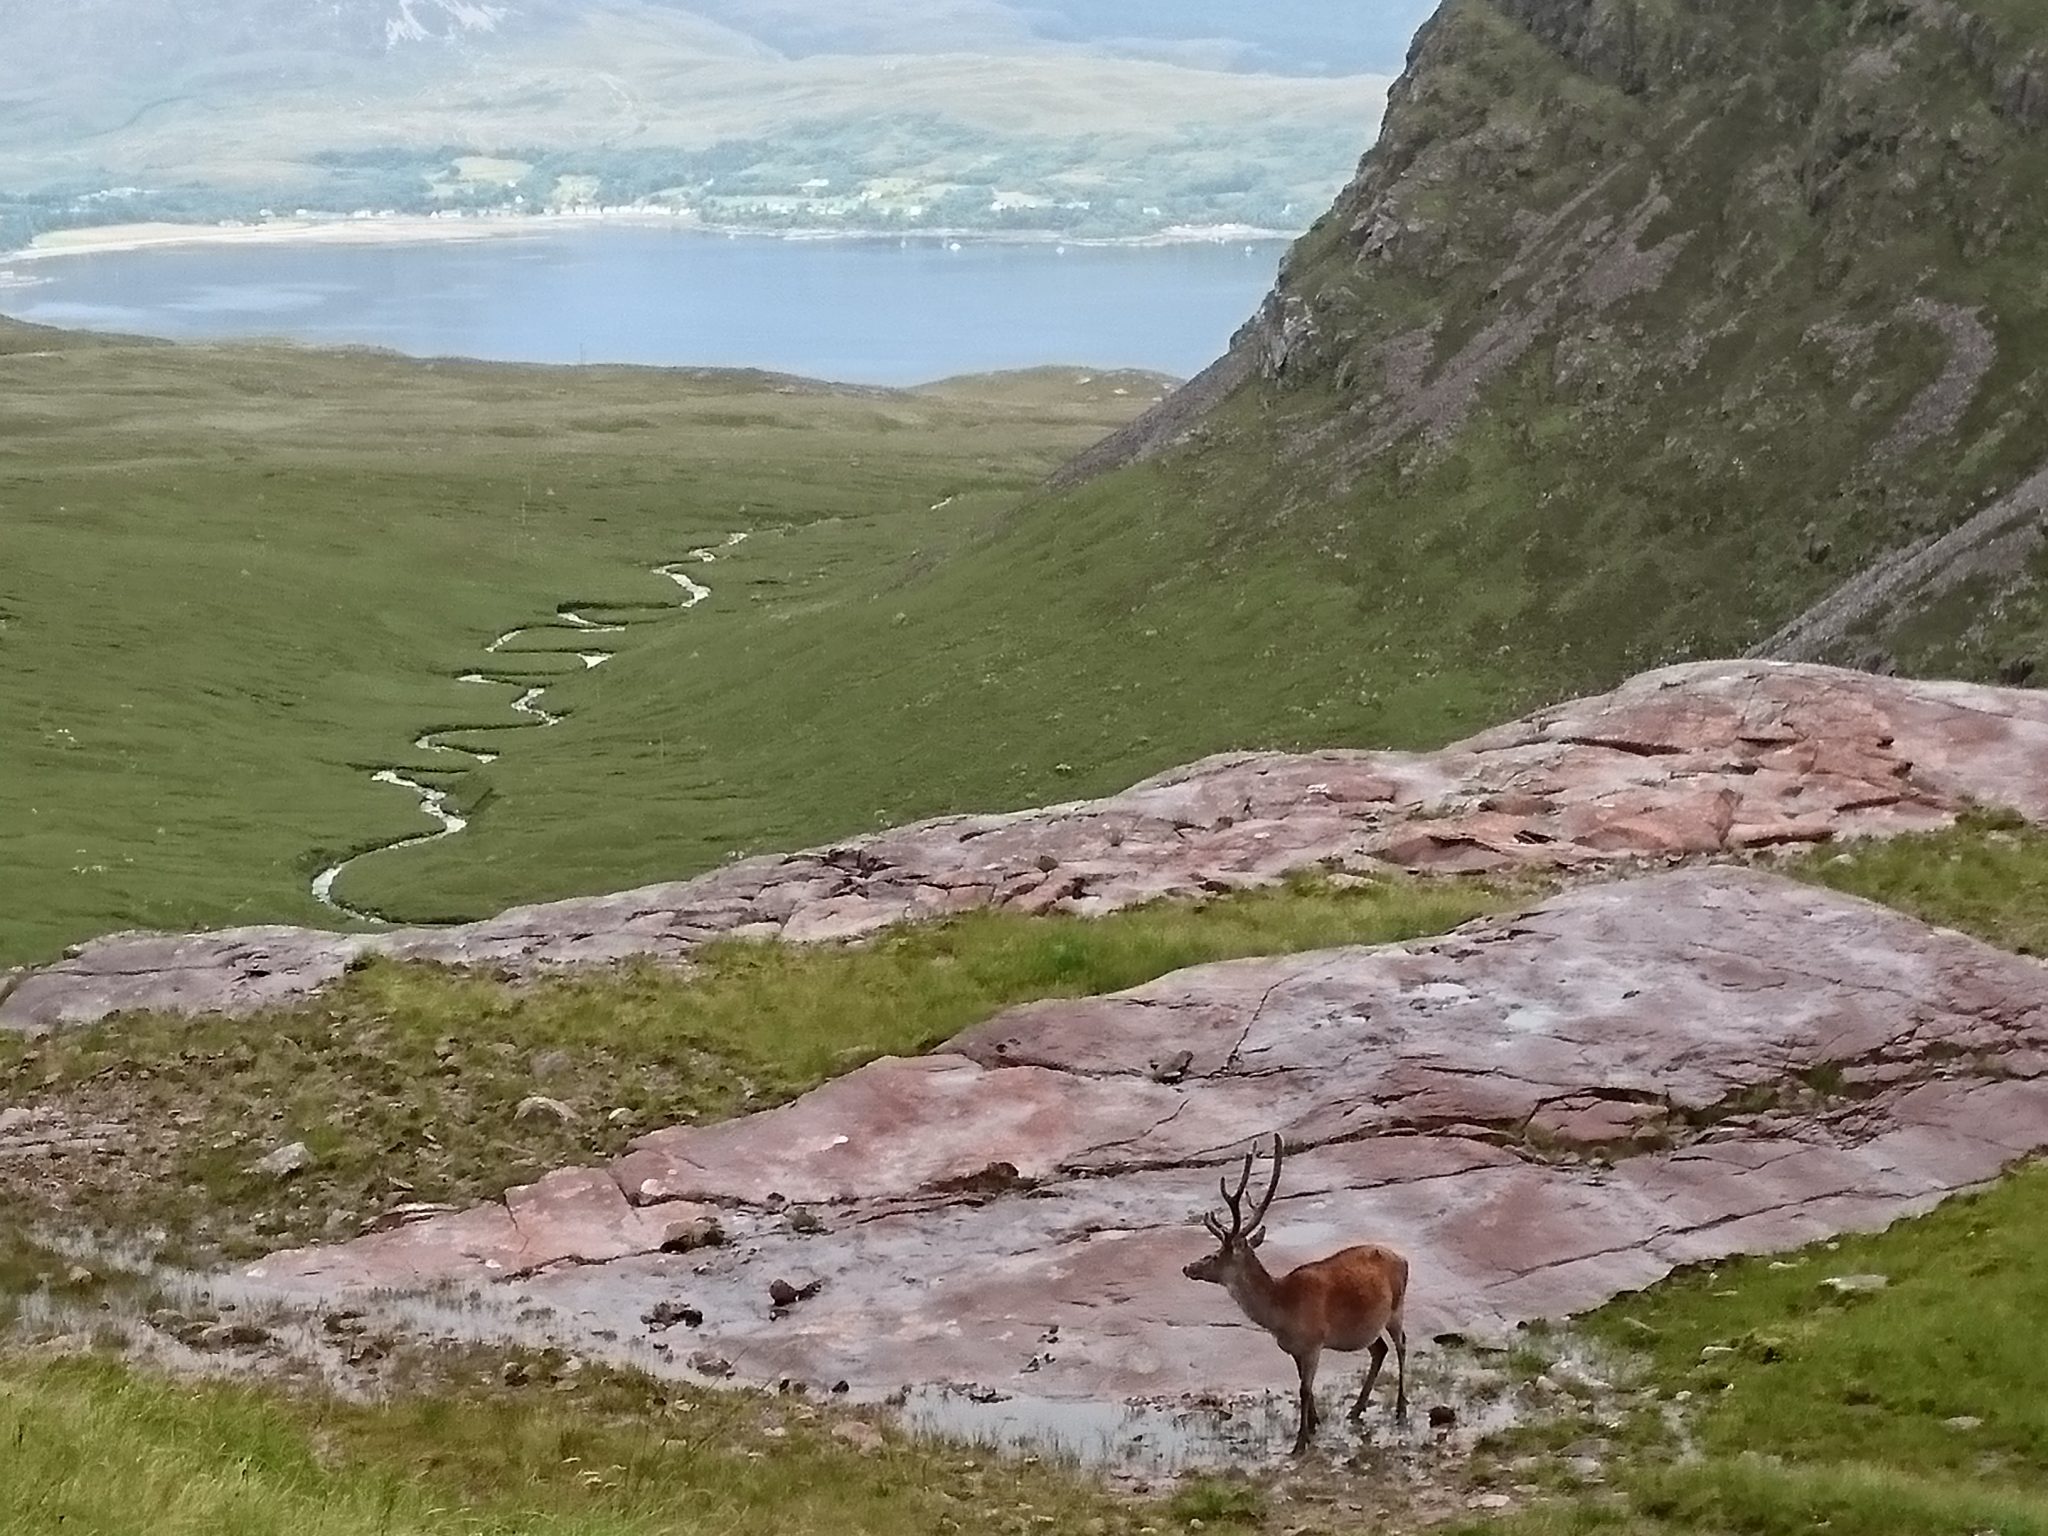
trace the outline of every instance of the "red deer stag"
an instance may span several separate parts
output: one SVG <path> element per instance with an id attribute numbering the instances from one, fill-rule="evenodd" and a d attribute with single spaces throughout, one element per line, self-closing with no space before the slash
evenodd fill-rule
<path id="1" fill-rule="evenodd" d="M 1271 1176 L 1263 1196 L 1248 1218 L 1242 1204 L 1253 1173 L 1254 1155 L 1248 1153 L 1234 1194 L 1226 1178 L 1218 1181 L 1230 1225 L 1209 1214 L 1203 1221 L 1221 1245 L 1220 1250 L 1183 1267 L 1187 1278 L 1222 1285 L 1250 1321 L 1267 1331 L 1296 1365 L 1299 1378 L 1299 1421 L 1294 1453 L 1306 1451 L 1319 1424 L 1313 1382 L 1324 1350 L 1349 1353 L 1370 1349 L 1370 1367 L 1349 1417 L 1362 1417 L 1391 1343 L 1397 1359 L 1396 1418 L 1406 1419 L 1404 1303 L 1408 1277 L 1408 1260 L 1392 1249 L 1377 1245 L 1354 1246 L 1318 1261 L 1304 1264 L 1275 1279 L 1254 1252 L 1264 1240 L 1263 1221 L 1279 1187 L 1284 1153 L 1281 1137 L 1274 1135 Z"/>

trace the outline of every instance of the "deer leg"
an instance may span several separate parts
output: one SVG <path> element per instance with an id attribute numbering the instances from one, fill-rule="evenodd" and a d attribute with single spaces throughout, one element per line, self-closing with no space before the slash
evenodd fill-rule
<path id="1" fill-rule="evenodd" d="M 1319 1358 L 1319 1351 L 1311 1350 L 1295 1357 L 1300 1384 L 1298 1430 L 1292 1453 L 1298 1455 L 1305 1453 L 1310 1446 L 1318 1423 L 1318 1417 L 1314 1395 L 1314 1380 Z"/>
<path id="2" fill-rule="evenodd" d="M 1405 1384 L 1407 1350 L 1404 1325 L 1398 1315 L 1391 1323 L 1388 1331 L 1393 1339 L 1397 1360 L 1397 1389 L 1396 1420 L 1405 1421 L 1408 1416 L 1408 1408 Z"/>
<path id="3" fill-rule="evenodd" d="M 1389 1350 L 1385 1337 L 1375 1339 L 1370 1348 L 1370 1365 L 1360 1392 L 1348 1416 L 1354 1420 L 1361 1418 L 1365 1412 L 1372 1391 L 1380 1374 Z"/>

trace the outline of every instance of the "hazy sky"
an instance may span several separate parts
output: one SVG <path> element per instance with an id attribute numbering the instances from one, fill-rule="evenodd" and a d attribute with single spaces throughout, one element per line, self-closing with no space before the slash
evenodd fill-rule
<path id="1" fill-rule="evenodd" d="M 1438 0 L 1016 0 L 1016 9 L 1030 15 L 1039 35 L 1095 41 L 1140 37 L 1176 41 L 1226 39 L 1243 46 L 1247 65 L 1289 72 L 1338 73 L 1397 72 L 1413 34 Z"/>
<path id="2" fill-rule="evenodd" d="M 1219 67 L 1303 74 L 1397 73 L 1411 38 L 1438 0 L 856 0 L 658 0 L 671 8 L 705 14 L 794 55 L 833 51 L 995 49 L 1038 39 L 1091 45 Z"/>

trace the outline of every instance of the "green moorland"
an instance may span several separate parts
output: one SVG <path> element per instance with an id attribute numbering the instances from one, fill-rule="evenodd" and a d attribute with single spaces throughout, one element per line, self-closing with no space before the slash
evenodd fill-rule
<path id="1" fill-rule="evenodd" d="M 2048 324 L 2034 236 L 2048 218 L 2048 141 L 2007 111 L 1995 66 L 2020 8 L 2000 4 L 1987 31 L 1898 7 L 1607 3 L 1585 37 L 1551 0 L 1450 0 L 1419 50 L 1361 178 L 1298 247 L 1280 293 L 1287 334 L 1252 333 L 1269 364 L 1160 459 L 1043 495 L 1040 477 L 1151 393 L 1065 395 L 1053 380 L 881 397 L 650 373 L 485 369 L 277 351 L 144 349 L 7 332 L 0 361 L 0 848 L 0 965 L 115 926 L 324 919 L 305 888 L 325 860 L 429 827 L 405 791 L 367 782 L 385 765 L 429 775 L 473 821 L 465 835 L 356 864 L 339 885 L 348 903 L 401 921 L 474 918 L 515 902 L 618 888 L 923 815 L 1095 794 L 1221 747 L 1427 746 L 1654 663 L 1745 650 L 1877 558 L 1953 527 L 2037 470 Z M 1830 653 L 1935 674 L 2025 677 L 2042 663 L 2048 553 L 2017 550 L 1844 636 Z M 612 664 L 584 674 L 570 628 L 536 631 L 495 663 L 551 690 L 564 727 L 508 729 L 510 689 L 459 685 L 491 635 L 573 604 L 629 617 L 676 594 L 649 566 L 741 529 L 696 613 L 632 629 Z M 409 748 L 420 731 L 455 724 L 500 760 L 484 768 Z M 1373 452 L 1379 426 L 1414 407 L 1413 430 Z"/>
<path id="2" fill-rule="evenodd" d="M 1120 788 L 1143 774 L 1229 746 L 1440 742 L 1546 692 L 1554 679 L 1446 677 L 1427 664 L 1428 615 L 1409 610 L 1399 642 L 1360 642 L 1359 597 L 1336 566 L 1230 559 L 1185 541 L 1172 495 L 1093 501 L 1056 516 L 1032 493 L 1046 471 L 1154 398 L 1153 378 L 1050 372 L 885 395 L 736 375 L 499 367 L 281 348 L 192 348 L 93 339 L 0 323 L 0 966 L 50 958 L 63 944 L 116 928 L 341 921 L 310 898 L 313 874 L 344 855 L 430 829 L 411 793 L 369 779 L 390 766 L 446 789 L 473 824 L 461 837 L 356 863 L 337 887 L 348 904 L 406 921 L 477 917 L 514 903 L 681 877 L 740 853 L 785 848 L 950 810 L 1010 807 Z M 685 616 L 653 567 L 738 532 L 751 537 L 696 572 L 713 595 Z M 540 686 L 565 725 L 542 731 L 508 709 L 520 688 L 458 682 L 471 669 Z M 489 767 L 412 746 L 423 731 L 452 729 L 455 742 L 502 755 Z M 562 606 L 629 629 L 595 638 L 558 620 Z M 592 672 L 571 653 L 599 646 L 619 654 Z M 520 624 L 539 625 L 491 657 L 490 639 Z"/>
<path id="3" fill-rule="evenodd" d="M 1085 1474 L 913 1442 L 849 1444 L 842 1416 L 596 1372 L 552 1392 L 504 1387 L 491 1363 L 443 1359 L 378 1401 L 356 1403 L 283 1387 L 169 1381 L 116 1363 L 15 1354 L 0 1363 L 0 1533 L 238 1531 L 579 1533 L 809 1531 L 1126 1532 L 1224 1528 L 1357 1534 L 1389 1526 L 1345 1511 L 1385 1481 L 1372 1455 L 1310 1476 L 1193 1483 L 1163 1502 L 1119 1500 Z M 1560 1350 L 1592 1344 L 1617 1391 L 1551 1406 L 1450 1473 L 1455 1509 L 1474 1491 L 1506 1490 L 1517 1512 L 1444 1528 L 1509 1536 L 2040 1536 L 2048 1531 L 2048 1433 L 2038 1315 L 2048 1303 L 2048 1174 L 2035 1170 L 1882 1234 L 1682 1275 L 1560 1330 L 1539 1330 L 1502 1366 L 1509 1380 L 1532 1375 Z M 564 1091 L 595 1107 L 639 1073 L 654 1073 L 662 1109 L 731 1114 L 885 1049 L 913 1049 L 1011 999 L 1108 988 L 1205 957 L 1427 931 L 1511 896 L 1482 887 L 1393 884 L 1360 892 L 1311 886 L 1088 923 L 986 916 L 852 950 L 731 949 L 656 1000 L 646 975 L 510 995 L 470 978 L 376 969 L 313 1009 L 184 1036 L 144 1020 L 118 1040 L 98 1030 L 10 1046 L 10 1094 L 99 1114 L 112 1112 L 111 1085 L 130 1084 L 170 1140 L 300 1134 L 308 1112 L 333 1116 L 329 1155 L 346 1164 L 350 1134 L 450 1142 L 461 1120 L 497 1105 L 505 1063 L 542 1047 L 566 1054 Z M 2042 937 L 2048 834 L 1978 820 L 1952 833 L 1799 859 L 1788 869 L 2013 946 Z M 50 1180 L 9 1191 L 0 1287 L 16 1296 L 73 1283 L 24 1233 L 47 1209 Z M 407 1162 L 427 1192 L 569 1150 L 454 1140 L 446 1162 Z M 127 1210 L 86 1179 L 77 1215 L 134 1222 L 133 1190 L 171 1188 L 168 1165 L 135 1165 Z M 459 1017 L 491 1044 L 443 1062 L 426 1038 Z M 231 1226 L 263 1201 L 222 1174 L 207 1189 Z M 1847 1273 L 1886 1275 L 1883 1290 L 1839 1297 L 1820 1281 Z M 308 1206 L 346 1209 L 353 1170 L 324 1185 Z M 386 1096 L 404 1106 L 391 1124 L 359 1125 L 364 1104 Z M 329 1031 L 379 1022 L 358 1047 Z M 312 1209 L 274 1218 L 277 1232 L 301 1230 Z M 187 1214 L 153 1199 L 147 1216 L 176 1223 Z M 619 1017 L 635 1027 L 599 1036 L 594 1021 Z M 474 1100 L 455 1085 L 473 1071 L 486 1086 Z"/>
<path id="4" fill-rule="evenodd" d="M 842 615 L 884 607 L 891 588 L 965 539 L 1054 465 L 1156 395 L 1152 377 L 1047 372 L 888 395 L 742 374 L 509 368 L 285 348 L 185 348 L 86 338 L 0 322 L 0 964 L 51 957 L 62 944 L 114 928 L 336 920 L 309 895 L 313 873 L 339 855 L 427 828 L 411 793 L 369 782 L 372 770 L 397 765 L 454 788 L 485 830 L 542 783 L 530 813 L 580 827 L 566 863 L 550 839 L 474 849 L 462 897 L 412 879 L 403 855 L 352 871 L 340 894 L 432 917 L 706 867 L 738 847 L 845 830 L 958 791 L 946 774 L 877 797 L 872 778 L 837 787 L 836 769 L 861 743 L 846 733 L 823 745 L 795 702 L 743 665 L 760 639 L 788 637 L 811 668 L 849 644 Z M 686 617 L 672 610 L 682 591 L 651 568 L 749 530 L 746 560 L 697 568 L 714 595 Z M 472 668 L 537 686 L 570 724 L 544 732 L 509 709 L 521 687 L 458 683 Z M 413 748 L 422 731 L 453 725 L 478 749 L 506 754 L 493 771 L 449 772 L 469 760 Z M 559 624 L 557 608 L 572 602 L 628 631 L 596 639 Z M 881 661 L 916 698 L 927 659 L 901 643 Z M 492 658 L 484 645 L 518 624 L 548 624 Z M 601 645 L 618 659 L 591 673 L 571 653 Z"/>

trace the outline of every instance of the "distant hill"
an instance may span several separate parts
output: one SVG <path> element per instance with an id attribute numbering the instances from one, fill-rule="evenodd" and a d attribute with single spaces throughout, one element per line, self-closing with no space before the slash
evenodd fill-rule
<path id="1" fill-rule="evenodd" d="M 855 6 L 818 0 L 225 0 L 196 7 L 169 0 L 0 1 L 0 218 L 67 223 L 251 216 L 274 204 L 334 211 L 655 203 L 730 225 L 872 228 L 1032 228 L 1086 236 L 1148 234 L 1175 224 L 1232 223 L 1298 230 L 1348 174 L 1424 6 L 1413 0 L 1333 6 L 1057 0 L 887 0 Z"/>

